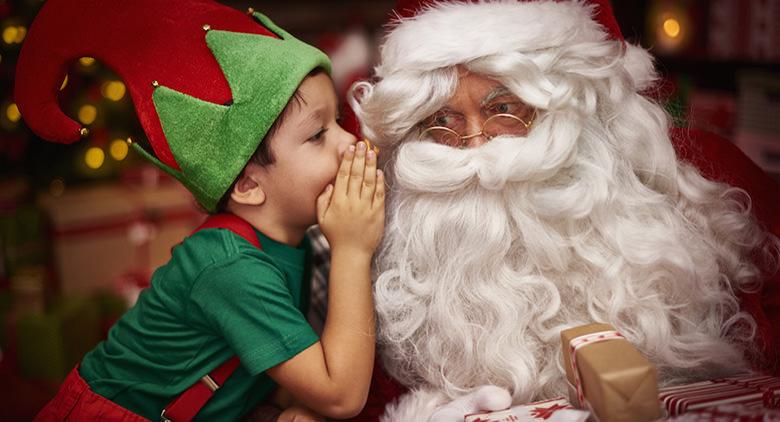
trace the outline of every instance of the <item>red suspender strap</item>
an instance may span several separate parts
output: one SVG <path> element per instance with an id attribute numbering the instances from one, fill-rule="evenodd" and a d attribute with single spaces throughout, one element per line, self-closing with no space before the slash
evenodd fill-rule
<path id="1" fill-rule="evenodd" d="M 240 364 L 238 356 L 233 356 L 210 373 L 204 376 L 175 399 L 165 408 L 161 414 L 162 420 L 176 422 L 192 420 L 213 395 L 215 391 L 221 387 L 227 379 Z"/>
<path id="2" fill-rule="evenodd" d="M 231 231 L 240 236 L 259 249 L 262 249 L 256 233 L 252 225 L 245 220 L 232 214 L 226 213 L 209 216 L 200 226 L 193 231 L 193 234 L 201 230 L 212 228 L 223 228 Z"/>
<path id="3" fill-rule="evenodd" d="M 160 415 L 163 421 L 179 422 L 192 420 L 213 395 L 215 391 L 219 389 L 240 364 L 238 357 L 234 356 L 203 377 L 171 402 Z M 240 236 L 258 248 L 262 250 L 258 237 L 253 228 L 248 222 L 232 214 L 219 214 L 208 217 L 206 221 L 193 232 L 193 234 L 203 229 L 216 228 L 227 229 Z"/>

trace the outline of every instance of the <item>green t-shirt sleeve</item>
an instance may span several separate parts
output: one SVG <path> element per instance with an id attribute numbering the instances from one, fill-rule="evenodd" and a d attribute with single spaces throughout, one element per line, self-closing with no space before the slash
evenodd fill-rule
<path id="1" fill-rule="evenodd" d="M 210 327 L 223 337 L 250 374 L 256 375 L 291 358 L 318 341 L 318 337 L 295 302 L 282 272 L 268 262 L 256 258 L 240 255 L 234 259 L 212 265 L 198 277 L 191 292 L 191 299 Z"/>

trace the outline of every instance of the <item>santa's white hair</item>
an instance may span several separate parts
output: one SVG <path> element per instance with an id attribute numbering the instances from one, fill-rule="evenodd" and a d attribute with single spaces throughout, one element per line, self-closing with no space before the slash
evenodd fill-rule
<path id="1" fill-rule="evenodd" d="M 762 275 L 755 264 L 757 255 L 770 261 L 777 256 L 777 239 L 766 233 L 751 216 L 749 197 L 741 190 L 705 179 L 694 167 L 678 160 L 668 135 L 669 119 L 660 106 L 643 94 L 656 78 L 648 52 L 611 39 L 591 18 L 592 8 L 581 2 L 495 2 L 440 4 L 411 19 L 401 21 L 384 42 L 376 82 L 355 85 L 353 103 L 366 136 L 382 147 L 391 187 L 386 233 L 377 260 L 375 291 L 381 356 L 390 375 L 420 392 L 406 400 L 421 408 L 432 404 L 424 398 L 453 399 L 485 383 L 508 388 L 517 403 L 563 394 L 566 390 L 560 350 L 560 330 L 596 321 L 610 323 L 658 367 L 661 385 L 748 370 L 755 322 L 740 310 L 735 291 L 757 289 Z M 457 87 L 459 68 L 495 79 L 539 112 L 528 137 L 498 137 L 478 148 L 462 150 L 419 140 L 419 122 L 443 106 Z M 396 408 L 395 416 L 415 412 Z"/>

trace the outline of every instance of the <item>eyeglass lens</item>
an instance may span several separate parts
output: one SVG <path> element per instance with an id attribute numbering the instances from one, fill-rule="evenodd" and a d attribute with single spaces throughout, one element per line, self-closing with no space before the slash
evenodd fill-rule
<path id="1" fill-rule="evenodd" d="M 485 120 L 482 131 L 482 134 L 487 138 L 491 138 L 502 135 L 523 136 L 527 133 L 528 129 L 526 124 L 519 118 L 511 115 L 495 115 Z M 455 131 L 454 128 L 434 127 L 427 130 L 426 132 L 435 142 L 454 147 L 459 147 L 464 142 L 461 138 L 460 132 Z M 456 127 L 460 127 L 460 125 L 452 125 Z"/>

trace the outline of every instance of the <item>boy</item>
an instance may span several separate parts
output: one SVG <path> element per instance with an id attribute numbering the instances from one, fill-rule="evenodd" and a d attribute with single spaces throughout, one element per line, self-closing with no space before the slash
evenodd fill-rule
<path id="1" fill-rule="evenodd" d="M 96 347 L 68 377 L 55 398 L 38 414 L 38 420 L 87 419 L 139 420 L 156 418 L 237 420 L 273 391 L 276 383 L 291 394 L 299 406 L 288 410 L 285 417 L 308 414 L 307 408 L 326 417 L 343 418 L 357 414 L 365 403 L 374 356 L 374 326 L 369 275 L 371 257 L 381 235 L 384 218 L 384 179 L 376 167 L 376 154 L 338 126 L 336 97 L 328 75 L 329 63 L 323 53 L 298 41 L 258 13 L 247 16 L 210 1 L 81 2 L 49 0 L 38 15 L 20 57 L 15 95 L 30 127 L 41 136 L 67 143 L 78 139 L 67 128 L 75 123 L 51 111 L 51 89 L 39 89 L 27 75 L 35 68 L 38 76 L 56 73 L 60 61 L 88 51 L 124 76 L 153 151 L 135 144 L 137 150 L 185 184 L 206 210 L 227 212 L 211 219 L 173 250 L 172 259 L 153 274 L 152 286 L 141 295 L 138 302 L 112 329 L 107 340 Z M 306 322 L 306 228 L 318 221 L 332 248 L 329 309 L 321 340 Z M 206 400 L 188 401 L 192 391 L 206 396 Z M 151 74 L 160 75 L 150 87 L 142 82 Z M 235 354 L 238 366 L 222 372 Z M 154 54 L 153 62 L 143 61 L 144 54 Z M 81 19 L 88 19 L 91 25 L 78 25 Z M 67 22 L 68 33 L 57 32 Z"/>

